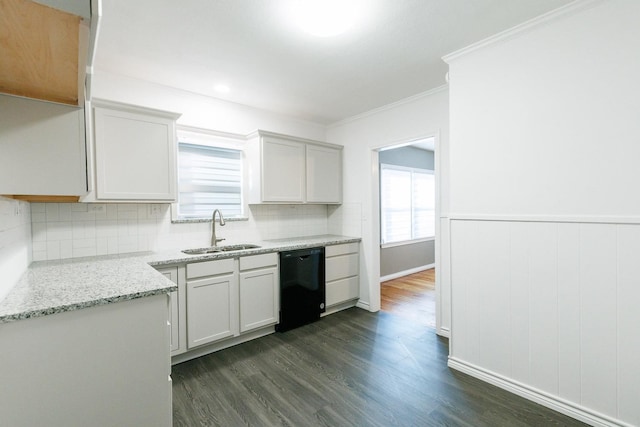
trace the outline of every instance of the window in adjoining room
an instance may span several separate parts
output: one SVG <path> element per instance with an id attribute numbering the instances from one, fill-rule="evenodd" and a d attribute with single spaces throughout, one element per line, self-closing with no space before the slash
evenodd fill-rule
<path id="1" fill-rule="evenodd" d="M 380 194 L 381 214 L 381 244 L 402 242 L 430 238 L 435 236 L 435 181 L 433 171 L 421 169 L 382 164 L 380 170 L 381 190 Z"/>

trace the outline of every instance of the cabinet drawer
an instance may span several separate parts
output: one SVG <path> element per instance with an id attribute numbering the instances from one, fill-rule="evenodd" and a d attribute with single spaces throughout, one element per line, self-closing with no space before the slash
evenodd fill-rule
<path id="1" fill-rule="evenodd" d="M 328 258 L 326 260 L 326 281 L 328 282 L 352 276 L 357 276 L 359 273 L 359 268 L 358 264 L 359 258 L 359 254 L 355 253 Z"/>
<path id="2" fill-rule="evenodd" d="M 351 277 L 326 283 L 326 293 L 325 302 L 327 307 L 343 302 L 354 299 L 359 298 L 359 276 Z"/>
<path id="3" fill-rule="evenodd" d="M 209 261 L 187 264 L 187 278 L 190 279 L 200 277 L 217 275 L 221 274 L 230 273 L 235 270 L 235 261 L 232 257 L 228 259 Z"/>
<path id="4" fill-rule="evenodd" d="M 265 267 L 276 266 L 278 263 L 278 253 L 268 253 L 264 254 L 250 256 L 240 257 L 239 261 L 240 265 L 240 270 L 242 271 Z"/>
<path id="5" fill-rule="evenodd" d="M 336 256 L 351 253 L 357 253 L 359 249 L 359 242 L 354 242 L 352 243 L 344 244 L 328 246 L 325 249 L 325 256 L 328 257 Z"/>

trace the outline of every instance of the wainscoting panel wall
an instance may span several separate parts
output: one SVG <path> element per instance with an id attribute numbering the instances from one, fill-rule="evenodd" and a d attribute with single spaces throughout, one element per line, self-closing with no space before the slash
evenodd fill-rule
<path id="1" fill-rule="evenodd" d="M 640 424 L 640 281 L 640 224 L 624 224 L 451 219 L 451 263 L 456 266 L 452 273 L 452 290 L 453 294 L 451 359 L 452 363 L 465 366 L 565 407 L 570 412 L 575 411 L 600 420 L 621 421 L 630 425 Z"/>

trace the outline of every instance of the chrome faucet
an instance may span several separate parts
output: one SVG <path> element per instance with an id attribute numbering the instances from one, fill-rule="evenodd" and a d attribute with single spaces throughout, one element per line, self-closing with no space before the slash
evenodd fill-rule
<path id="1" fill-rule="evenodd" d="M 219 218 L 220 226 L 224 226 L 225 225 L 225 221 L 223 216 L 221 212 L 217 209 L 216 208 L 213 212 L 212 217 L 212 229 L 211 246 L 217 246 L 218 241 L 226 240 L 223 238 L 217 238 L 216 235 L 216 225 L 215 221 L 216 213 L 220 214 L 219 215 Z"/>

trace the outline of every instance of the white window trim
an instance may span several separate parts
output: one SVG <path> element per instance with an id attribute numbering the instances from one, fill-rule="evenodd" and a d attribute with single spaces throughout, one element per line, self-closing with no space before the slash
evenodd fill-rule
<path id="1" fill-rule="evenodd" d="M 396 165 L 384 163 L 380 163 L 380 181 L 382 178 L 382 170 L 385 169 L 399 170 L 401 171 L 425 173 L 431 175 L 435 175 L 435 170 Z M 412 244 L 427 241 L 435 240 L 435 235 L 431 236 L 427 236 L 414 239 L 405 240 L 396 242 L 380 243 L 380 248 L 387 248 Z M 382 207 L 380 204 L 380 224 L 382 224 Z M 380 239 L 382 239 L 382 230 L 380 233 Z M 382 188 L 381 183 L 380 184 L 380 188 Z M 437 217 L 435 220 L 437 221 Z"/>
<path id="2" fill-rule="evenodd" d="M 176 152 L 176 168 L 177 170 L 178 152 L 178 147 L 180 142 L 198 145 L 236 150 L 241 151 L 242 173 L 242 207 L 244 215 L 240 216 L 225 218 L 225 221 L 248 221 L 247 213 L 249 208 L 244 195 L 248 194 L 248 187 L 247 178 L 245 170 L 246 162 L 246 144 L 247 138 L 243 135 L 183 125 L 176 126 L 177 133 Z M 178 202 L 171 203 L 171 223 L 192 223 L 211 222 L 211 218 L 180 218 L 178 215 Z M 179 178 L 176 172 L 176 181 Z M 179 184 L 176 182 L 176 189 Z"/>

